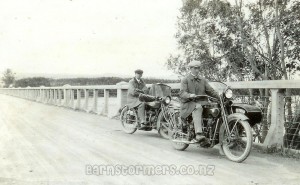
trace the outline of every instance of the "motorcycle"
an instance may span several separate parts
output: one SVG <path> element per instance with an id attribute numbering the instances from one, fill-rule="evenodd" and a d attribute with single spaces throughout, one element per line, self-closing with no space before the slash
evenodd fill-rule
<path id="1" fill-rule="evenodd" d="M 166 117 L 173 117 L 172 112 L 169 108 L 171 101 L 171 87 L 164 84 L 153 84 L 150 90 L 150 95 L 142 93 L 144 91 L 136 91 L 140 93 L 139 98 L 140 102 L 145 102 L 146 106 L 145 107 L 145 115 L 146 119 L 145 126 L 141 126 L 138 116 L 137 111 L 138 107 L 130 108 L 126 105 L 122 109 L 120 116 L 121 124 L 125 133 L 132 134 L 138 130 L 149 131 L 153 129 L 158 130 L 159 135 L 166 139 L 169 139 L 168 128 L 170 124 L 166 121 Z"/>
<path id="2" fill-rule="evenodd" d="M 260 122 L 262 118 L 262 113 L 259 108 L 246 104 L 241 104 L 233 103 L 233 93 L 229 86 L 221 82 L 210 82 L 210 85 L 219 93 L 219 97 L 215 98 L 207 95 L 200 95 L 189 99 L 189 101 L 203 101 L 207 102 L 203 107 L 202 125 L 203 133 L 205 137 L 204 141 L 200 142 L 195 142 L 196 136 L 192 116 L 190 115 L 184 121 L 180 117 L 178 110 L 170 120 L 170 128 L 169 136 L 173 146 L 175 149 L 183 151 L 192 143 L 204 148 L 211 148 L 219 143 L 221 152 L 225 154 L 228 159 L 235 162 L 243 162 L 249 155 L 253 144 L 251 127 Z"/>

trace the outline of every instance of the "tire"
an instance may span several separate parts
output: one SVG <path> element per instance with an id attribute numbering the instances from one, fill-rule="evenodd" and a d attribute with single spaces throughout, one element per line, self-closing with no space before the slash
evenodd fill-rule
<path id="1" fill-rule="evenodd" d="M 248 121 L 239 120 L 237 119 L 232 119 L 228 124 L 231 131 L 235 130 L 235 133 L 232 133 L 233 139 L 229 140 L 230 139 L 226 139 L 227 135 L 228 135 L 224 124 L 221 124 L 219 137 L 221 145 L 221 149 L 229 160 L 240 163 L 244 161 L 249 155 L 251 151 L 253 140 L 252 131 Z M 240 154 L 235 154 L 240 150 L 238 149 L 245 149 L 242 151 L 238 153 Z"/>
<path id="2" fill-rule="evenodd" d="M 132 134 L 137 130 L 138 120 L 138 119 L 137 115 L 135 111 L 131 111 L 133 112 L 133 115 L 129 115 L 128 113 L 129 109 L 126 107 L 121 111 L 120 118 L 121 124 L 123 128 L 123 130 L 125 133 Z M 128 117 L 128 116 L 132 116 L 132 118 L 130 121 Z"/>
<path id="3" fill-rule="evenodd" d="M 157 125 L 161 125 L 157 128 L 158 130 L 158 134 L 165 139 L 169 139 L 169 135 L 168 130 L 169 130 L 169 126 L 167 122 L 164 117 L 163 112 L 161 111 L 158 116 L 157 121 Z"/>
<path id="4" fill-rule="evenodd" d="M 178 120 L 180 119 L 179 112 L 175 112 L 177 113 L 173 114 L 176 126 L 175 124 L 175 128 L 174 128 L 170 126 L 169 129 L 173 131 L 169 132 L 169 137 L 172 143 L 173 148 L 179 151 L 184 151 L 187 147 L 188 149 L 189 144 L 181 142 L 177 142 L 173 140 L 179 140 L 187 142 L 190 142 L 190 140 L 186 135 L 184 136 L 185 133 L 182 133 L 182 130 L 177 131 L 177 127 L 176 125 L 180 125 L 179 124 Z"/>
<path id="5" fill-rule="evenodd" d="M 179 151 L 184 151 L 187 147 L 188 149 L 189 144 L 178 142 L 172 141 L 174 140 L 180 138 L 175 136 L 171 138 L 172 142 L 172 144 L 173 148 Z M 186 141 L 191 141 L 187 139 L 186 139 Z"/>

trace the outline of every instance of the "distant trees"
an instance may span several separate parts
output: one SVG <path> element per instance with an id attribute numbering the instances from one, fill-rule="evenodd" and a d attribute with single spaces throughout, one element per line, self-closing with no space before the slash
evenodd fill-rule
<path id="1" fill-rule="evenodd" d="M 101 77 L 99 78 L 71 78 L 55 79 L 51 79 L 51 86 L 62 86 L 66 84 L 73 85 L 73 86 L 78 85 L 78 86 L 83 85 L 114 85 L 119 82 L 124 80 L 123 78 L 115 77 Z"/>
<path id="2" fill-rule="evenodd" d="M 4 81 L 4 86 L 5 88 L 9 87 L 13 85 L 15 81 L 15 73 L 12 73 L 14 72 L 10 69 L 6 69 L 3 74 L 2 79 L 3 83 Z"/>
<path id="3" fill-rule="evenodd" d="M 98 78 L 75 78 L 57 79 L 52 79 L 50 80 L 51 86 L 62 86 L 66 84 L 73 85 L 73 86 L 78 85 L 78 86 L 83 85 L 114 85 L 118 83 L 123 81 L 128 82 L 131 78 L 110 77 L 100 77 Z M 150 78 L 146 78 L 144 79 L 145 83 L 153 84 L 151 83 L 170 83 L 179 82 L 175 80 L 159 79 Z"/>
<path id="4" fill-rule="evenodd" d="M 20 79 L 15 81 L 15 87 L 28 87 L 26 86 L 35 87 L 46 86 L 50 86 L 50 79 L 42 77 L 34 77 L 30 78 L 26 78 Z"/>
<path id="5" fill-rule="evenodd" d="M 40 77 L 33 77 L 31 78 L 26 78 L 20 79 L 15 81 L 15 87 L 25 87 L 29 86 L 32 87 L 47 86 L 45 87 L 62 86 L 68 84 L 74 86 L 95 85 L 115 85 L 118 83 L 123 81 L 128 82 L 131 78 L 108 77 L 90 78 L 71 78 L 59 79 L 55 79 Z M 150 84 L 155 83 L 175 83 L 180 81 L 174 80 L 161 79 L 145 78 L 144 80 L 145 82 Z"/>

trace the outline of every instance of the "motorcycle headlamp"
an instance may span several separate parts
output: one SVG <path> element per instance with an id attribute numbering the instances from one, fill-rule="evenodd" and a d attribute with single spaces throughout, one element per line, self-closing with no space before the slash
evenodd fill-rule
<path id="1" fill-rule="evenodd" d="M 233 91 L 231 89 L 227 89 L 225 93 L 225 97 L 229 99 L 233 97 Z"/>
<path id="2" fill-rule="evenodd" d="M 165 104 L 170 104 L 171 100 L 171 97 L 167 96 L 165 99 Z"/>

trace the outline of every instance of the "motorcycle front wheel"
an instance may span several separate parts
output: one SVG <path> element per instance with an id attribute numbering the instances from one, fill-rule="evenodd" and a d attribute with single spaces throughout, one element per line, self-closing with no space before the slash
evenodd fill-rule
<path id="1" fill-rule="evenodd" d="M 125 133 L 132 134 L 137 130 L 138 121 L 138 117 L 137 116 L 136 111 L 132 110 L 130 110 L 126 107 L 121 111 L 120 118 L 121 124 Z M 131 114 L 128 112 L 131 111 Z"/>
<path id="2" fill-rule="evenodd" d="M 243 120 L 237 119 L 232 119 L 234 120 L 230 120 L 228 124 L 230 133 L 226 130 L 225 124 L 223 123 L 220 128 L 219 138 L 221 143 L 221 148 L 228 159 L 235 162 L 243 162 L 249 155 L 251 151 L 253 139 L 252 141 L 252 133 L 251 128 L 248 122 Z"/>

